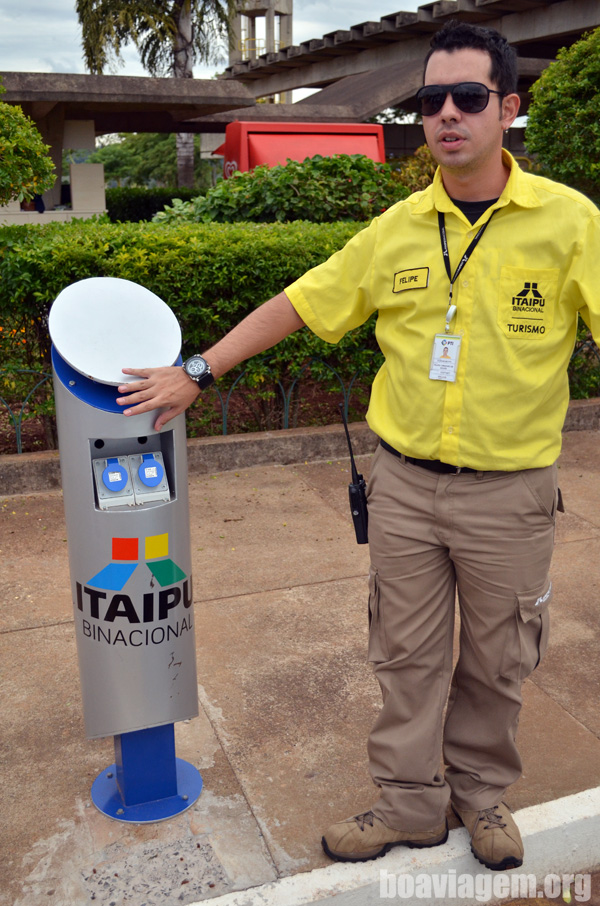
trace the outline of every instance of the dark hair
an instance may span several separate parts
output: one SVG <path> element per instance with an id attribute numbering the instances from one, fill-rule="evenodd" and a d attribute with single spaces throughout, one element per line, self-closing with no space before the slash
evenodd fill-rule
<path id="1" fill-rule="evenodd" d="M 424 75 L 429 60 L 434 52 L 441 50 L 450 52 L 467 48 L 480 49 L 488 53 L 491 59 L 491 71 L 490 76 L 500 92 L 504 95 L 516 92 L 518 83 L 517 62 L 517 55 L 514 49 L 501 34 L 494 29 L 474 25 L 454 20 L 450 20 L 437 32 L 433 36 L 430 43 L 431 48 L 425 59 L 424 68 Z"/>

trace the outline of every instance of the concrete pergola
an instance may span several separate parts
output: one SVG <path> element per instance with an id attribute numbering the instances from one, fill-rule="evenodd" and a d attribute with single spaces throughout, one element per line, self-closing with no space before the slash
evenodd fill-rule
<path id="1" fill-rule="evenodd" d="M 200 117 L 222 113 L 229 110 L 250 109 L 255 105 L 254 97 L 243 84 L 233 81 L 193 80 L 52 73 L 2 72 L 0 76 L 6 91 L 1 100 L 10 104 L 19 104 L 25 113 L 33 119 L 44 140 L 51 148 L 51 155 L 57 171 L 57 179 L 52 190 L 43 197 L 48 209 L 60 203 L 63 148 L 93 148 L 96 135 L 117 132 L 198 132 L 207 131 L 195 121 Z"/>

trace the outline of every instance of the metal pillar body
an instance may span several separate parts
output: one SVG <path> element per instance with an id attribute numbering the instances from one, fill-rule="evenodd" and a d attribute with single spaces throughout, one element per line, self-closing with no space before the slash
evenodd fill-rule
<path id="1" fill-rule="evenodd" d="M 102 809 L 106 814 L 126 820 L 159 820 L 163 817 L 126 817 L 131 806 L 143 806 L 135 789 L 140 777 L 154 778 L 143 787 L 153 800 L 171 800 L 172 815 L 193 803 L 202 788 L 199 775 L 184 799 L 177 794 L 177 766 L 174 752 L 173 723 L 198 715 L 187 479 L 185 417 L 181 414 L 159 433 L 154 430 L 157 411 L 127 418 L 116 402 L 120 368 L 131 361 L 126 338 L 115 339 L 114 321 L 118 317 L 122 331 L 131 333 L 130 343 L 144 347 L 144 331 L 161 330 L 162 306 L 173 316 L 161 300 L 129 281 L 100 278 L 77 283 L 63 291 L 68 297 L 61 311 L 61 294 L 55 302 L 50 317 L 56 409 L 73 604 L 86 734 L 88 738 L 115 736 L 116 763 L 101 775 L 118 798 L 116 808 Z M 148 293 L 147 325 L 139 330 L 139 305 L 128 320 L 128 298 L 133 286 L 133 295 Z M 167 359 L 156 364 L 173 364 L 173 342 L 165 352 Z M 73 333 L 79 333 L 84 348 L 73 351 Z M 119 359 L 119 366 L 104 368 L 103 357 Z M 152 355 L 160 354 L 160 338 L 153 337 Z M 79 298 L 85 315 L 71 327 L 70 320 L 77 321 Z M 98 318 L 96 309 L 103 307 L 106 298 L 107 312 Z M 105 787 L 99 798 L 107 799 Z"/>

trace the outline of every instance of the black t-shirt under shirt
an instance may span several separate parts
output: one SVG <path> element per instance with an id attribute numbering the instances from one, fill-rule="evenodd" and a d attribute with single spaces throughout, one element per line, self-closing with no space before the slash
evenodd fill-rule
<path id="1" fill-rule="evenodd" d="M 474 224 L 484 212 L 498 200 L 497 198 L 493 198 L 493 199 L 481 201 L 467 201 L 452 199 L 451 200 L 469 220 L 471 224 Z"/>

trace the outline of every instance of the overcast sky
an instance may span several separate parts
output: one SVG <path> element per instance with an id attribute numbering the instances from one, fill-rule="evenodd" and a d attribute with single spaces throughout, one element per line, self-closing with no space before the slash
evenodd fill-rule
<path id="1" fill-rule="evenodd" d="M 75 10 L 75 0 L 0 0 L 0 71 L 23 71 L 79 73 L 85 72 L 81 48 L 81 34 Z M 324 34 L 369 20 L 376 20 L 397 10 L 414 11 L 426 0 L 371 0 L 370 4 L 361 0 L 345 0 L 341 2 L 328 2 L 324 0 L 294 0 L 294 44 L 319 37 Z M 123 55 L 125 64 L 117 73 L 123 75 L 145 75 L 134 48 L 128 47 Z M 225 60 L 222 65 L 206 68 L 196 67 L 194 73 L 197 78 L 209 78 L 226 65 Z"/>

